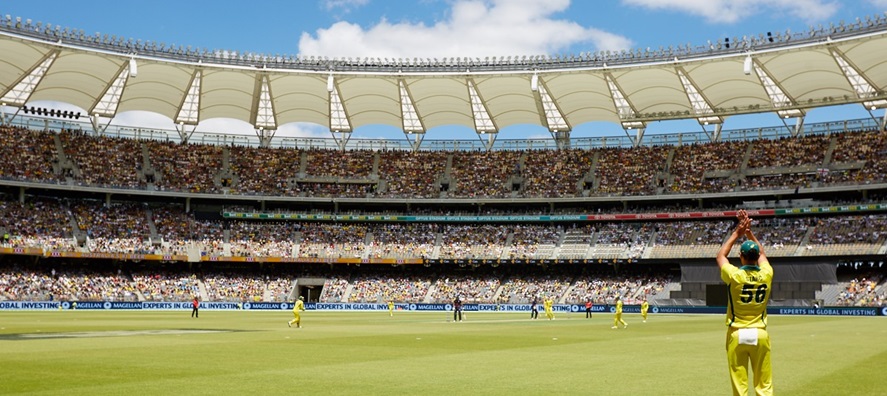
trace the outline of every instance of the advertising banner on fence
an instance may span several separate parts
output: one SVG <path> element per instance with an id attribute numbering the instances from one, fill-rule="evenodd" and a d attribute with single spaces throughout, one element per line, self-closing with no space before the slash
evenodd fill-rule
<path id="1" fill-rule="evenodd" d="M 162 310 L 192 310 L 191 302 L 129 302 L 105 301 L 0 301 L 0 310 Z M 887 316 L 887 307 L 769 307 L 767 313 L 773 315 L 853 316 Z M 295 307 L 293 302 L 200 302 L 200 309 L 219 310 L 290 311 Z M 306 310 L 329 311 L 384 311 L 388 309 L 387 303 L 324 303 L 310 302 L 305 304 Z M 649 314 L 725 314 L 726 307 L 678 306 L 650 306 Z M 463 311 L 492 312 L 530 312 L 531 304 L 463 304 Z M 395 303 L 395 309 L 399 311 L 433 312 L 453 311 L 453 304 L 437 303 Z M 553 305 L 554 313 L 585 313 L 584 305 L 572 304 Z M 593 306 L 592 313 L 615 313 L 615 306 L 601 304 Z M 641 308 L 637 305 L 624 305 L 623 313 L 639 313 Z"/>

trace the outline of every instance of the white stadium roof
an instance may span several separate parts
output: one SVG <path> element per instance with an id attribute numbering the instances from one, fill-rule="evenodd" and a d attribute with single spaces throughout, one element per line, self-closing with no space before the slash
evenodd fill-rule
<path id="1" fill-rule="evenodd" d="M 332 134 L 344 142 L 354 128 L 378 123 L 400 128 L 419 144 L 425 130 L 444 125 L 462 125 L 489 136 L 491 143 L 500 129 L 515 124 L 536 124 L 548 128 L 556 140 L 568 139 L 573 126 L 594 121 L 609 121 L 642 134 L 647 122 L 676 119 L 695 119 L 720 131 L 719 126 L 730 115 L 770 112 L 801 120 L 808 108 L 858 102 L 870 109 L 887 107 L 887 19 L 883 15 L 854 23 L 798 33 L 727 39 L 701 47 L 684 47 L 545 57 L 418 59 L 328 59 L 273 56 L 170 47 L 157 43 L 137 41 L 38 24 L 0 16 L 0 103 L 20 108 L 34 101 L 62 101 L 86 110 L 94 118 L 112 119 L 121 112 L 137 110 L 161 114 L 183 128 L 219 117 L 242 120 L 254 126 L 259 136 L 269 139 L 280 125 L 302 121 L 328 126 Z"/>

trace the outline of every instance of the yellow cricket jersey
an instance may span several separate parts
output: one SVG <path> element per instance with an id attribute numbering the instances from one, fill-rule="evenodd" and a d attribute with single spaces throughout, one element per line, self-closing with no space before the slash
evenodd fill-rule
<path id="1" fill-rule="evenodd" d="M 616 303 L 616 314 L 621 314 L 623 311 L 623 302 L 620 300 L 619 299 Z"/>
<path id="2" fill-rule="evenodd" d="M 305 309 L 303 300 L 297 300 L 294 306 L 293 312 L 297 314 L 301 311 L 304 311 Z"/>
<path id="3" fill-rule="evenodd" d="M 544 300 L 544 309 L 547 310 L 551 310 L 553 306 L 553 300 L 549 299 L 545 299 L 547 300 Z"/>
<path id="4" fill-rule="evenodd" d="M 726 324 L 731 327 L 740 328 L 766 328 L 766 309 L 772 285 L 773 269 L 767 260 L 759 260 L 759 267 L 751 266 L 745 266 L 738 268 L 729 263 L 722 266 L 721 271 L 721 278 L 728 286 L 728 303 L 726 319 Z"/>
<path id="5" fill-rule="evenodd" d="M 649 306 L 648 303 L 649 302 L 644 301 L 641 305 L 641 310 L 642 312 L 646 312 L 647 311 Z"/>

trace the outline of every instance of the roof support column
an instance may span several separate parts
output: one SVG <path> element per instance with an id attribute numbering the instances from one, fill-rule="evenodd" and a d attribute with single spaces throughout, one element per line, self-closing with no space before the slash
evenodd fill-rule
<path id="1" fill-rule="evenodd" d="M 637 128 L 630 128 L 624 129 L 626 134 L 632 143 L 632 147 L 638 147 L 642 141 L 644 137 L 645 127 L 641 127 Z M 636 131 L 633 137 L 630 131 L 633 129 Z"/>
<path id="2" fill-rule="evenodd" d="M 555 141 L 556 145 L 558 149 L 568 149 L 571 147 L 570 136 L 570 130 L 564 131 L 552 130 L 554 131 L 550 131 L 552 137 Z"/>
<path id="3" fill-rule="evenodd" d="M 347 144 L 351 137 L 352 133 L 351 131 L 344 131 L 332 130 L 331 133 L 333 137 L 336 142 L 339 149 L 345 151 Z"/>
<path id="4" fill-rule="evenodd" d="M 176 130 L 183 144 L 188 143 L 189 139 L 193 134 L 196 129 L 197 125 L 188 125 L 180 122 L 181 123 L 175 125 Z M 188 126 L 192 127 L 190 132 L 187 131 Z"/>
<path id="5" fill-rule="evenodd" d="M 477 134 L 481 142 L 483 143 L 486 150 L 489 151 L 491 150 L 497 137 L 497 133 L 491 132 L 485 132 L 481 131 L 477 133 Z"/>
<path id="6" fill-rule="evenodd" d="M 272 140 L 276 133 L 276 130 L 266 129 L 260 127 L 255 130 L 256 134 L 259 139 L 260 147 L 266 148 L 270 147 L 271 140 Z"/>
<path id="7" fill-rule="evenodd" d="M 801 116 L 796 118 L 796 123 L 794 127 L 790 127 L 786 121 L 786 118 L 781 118 L 782 121 L 786 128 L 790 130 L 792 138 L 796 138 L 803 137 L 804 133 L 804 129 L 803 128 L 805 116 Z"/>
<path id="8" fill-rule="evenodd" d="M 425 133 L 409 132 L 405 132 L 405 136 L 407 140 L 410 144 L 413 152 L 419 151 L 418 150 L 425 137 Z"/>
<path id="9" fill-rule="evenodd" d="M 867 109 L 867 110 L 872 118 L 879 127 L 878 131 L 882 131 L 887 130 L 887 110 L 885 110 L 884 114 L 881 119 L 880 122 L 878 119 L 872 111 Z"/>
<path id="10" fill-rule="evenodd" d="M 111 122 L 112 118 L 107 118 L 107 123 L 102 125 L 103 120 L 101 119 L 104 118 L 97 113 L 90 117 L 90 121 L 94 131 L 96 135 L 100 135 L 104 133 Z"/>
<path id="11" fill-rule="evenodd" d="M 710 133 L 708 131 L 705 127 L 705 125 L 703 125 L 703 130 L 705 134 L 709 137 L 710 142 L 717 142 L 721 141 L 721 135 L 723 126 L 724 125 L 719 123 L 714 125 L 714 129 L 715 130 Z"/>
<path id="12" fill-rule="evenodd" d="M 7 125 L 7 123 L 12 121 L 13 118 L 17 115 L 21 108 L 17 108 L 15 112 L 15 113 L 10 116 L 8 116 L 6 111 L 7 107 L 5 103 L 1 103 L 3 104 L 0 104 L 0 125 Z"/>

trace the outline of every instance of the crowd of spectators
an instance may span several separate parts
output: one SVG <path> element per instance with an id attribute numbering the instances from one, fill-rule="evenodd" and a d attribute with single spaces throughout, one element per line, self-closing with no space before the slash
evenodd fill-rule
<path id="1" fill-rule="evenodd" d="M 488 198 L 503 198 L 511 196 L 513 186 L 507 182 L 511 177 L 520 175 L 523 167 L 519 162 L 523 152 L 517 151 L 503 150 L 505 151 L 453 152 L 452 165 L 452 182 L 449 187 L 448 197 L 471 198 L 483 197 Z"/>
<path id="2" fill-rule="evenodd" d="M 379 154 L 381 158 L 379 166 L 380 179 L 387 181 L 387 187 L 379 192 L 378 196 L 388 198 L 436 198 L 440 196 L 441 187 L 439 182 L 446 172 L 447 159 L 450 153 L 443 151 L 416 151 L 389 150 Z"/>
<path id="3" fill-rule="evenodd" d="M 530 303 L 534 300 L 541 301 L 546 298 L 551 298 L 558 302 L 570 286 L 572 279 L 567 278 L 560 276 L 547 274 L 543 275 L 512 277 L 503 282 L 501 291 L 500 292 L 502 300 L 512 304 L 525 304 Z"/>
<path id="4" fill-rule="evenodd" d="M 465 303 L 491 303 L 496 302 L 494 298 L 500 287 L 502 281 L 498 275 L 487 273 L 481 273 L 477 274 L 451 274 L 439 276 L 433 283 L 433 291 L 427 300 L 431 303 L 452 303 L 457 297 Z"/>
<path id="5" fill-rule="evenodd" d="M 882 274 L 870 273 L 852 279 L 844 290 L 837 297 L 836 305 L 843 306 L 883 306 L 887 301 L 887 293 L 878 293 L 877 290 L 883 279 Z"/>
<path id="6" fill-rule="evenodd" d="M 460 224 L 444 224 L 441 229 L 440 258 L 497 259 L 501 257 L 509 231 L 509 227 L 505 226 L 489 224 L 476 225 Z"/>
<path id="7" fill-rule="evenodd" d="M 373 303 L 400 302 L 422 302 L 428 292 L 431 282 L 428 277 L 381 275 L 374 276 L 362 276 L 354 278 L 350 282 L 352 288 L 347 302 Z"/>
<path id="8" fill-rule="evenodd" d="M 202 281 L 206 291 L 204 298 L 210 301 L 241 302 L 264 301 L 266 281 L 260 276 L 247 274 L 227 272 L 219 272 L 207 273 L 202 276 Z"/>
<path id="9" fill-rule="evenodd" d="M 661 173 L 666 171 L 669 152 L 672 148 L 671 146 L 655 146 L 653 147 L 637 147 L 632 149 L 620 148 L 611 148 L 601 149 L 594 172 L 595 172 L 596 186 L 593 191 L 595 194 L 610 195 L 654 195 L 658 186 L 664 187 L 664 183 L 659 183 L 657 177 Z"/>
<path id="10" fill-rule="evenodd" d="M 732 191 L 736 184 L 735 180 L 728 177 L 738 172 L 749 143 L 744 141 L 725 141 L 702 144 L 691 144 L 676 147 L 670 169 L 670 174 L 674 177 L 668 192 L 679 193 L 699 193 Z M 719 176 L 706 178 L 706 172 L 710 172 L 711 176 Z M 711 172 L 721 172 L 720 176 Z"/>
<path id="11" fill-rule="evenodd" d="M 0 268 L 0 300 L 25 301 L 48 301 L 55 298 L 51 296 L 54 283 L 54 273 L 39 269 L 31 268 L 21 265 L 6 265 Z"/>
<path id="12" fill-rule="evenodd" d="M 887 238 L 887 215 L 858 215 L 854 216 L 843 216 L 819 218 L 809 241 L 812 244 L 841 244 L 854 243 L 883 244 Z"/>
<path id="13" fill-rule="evenodd" d="M 696 193 L 795 188 L 819 185 L 869 184 L 887 182 L 887 132 L 870 131 L 788 138 L 701 143 L 676 146 L 643 146 L 628 148 L 468 151 L 332 150 L 322 149 L 262 148 L 154 141 L 85 134 L 77 131 L 34 131 L 5 125 L 0 136 L 0 155 L 18 159 L 0 164 L 0 178 L 55 183 L 70 177 L 75 183 L 141 190 L 150 184 L 159 190 L 201 193 L 320 197 L 411 198 L 439 198 L 442 192 L 449 198 L 570 197 L 588 195 L 650 195 L 660 193 Z M 62 163 L 56 147 L 64 148 L 64 155 L 79 172 Z M 152 173 L 143 175 L 142 166 L 149 165 Z M 828 158 L 831 142 L 836 146 Z"/>
<path id="14" fill-rule="evenodd" d="M 561 234 L 563 227 L 559 226 L 535 225 L 515 225 L 513 229 L 513 237 L 511 247 L 506 258 L 513 259 L 518 259 L 549 258 L 538 255 L 550 254 L 550 251 L 541 251 L 540 248 L 547 247 L 553 248 L 559 243 Z"/>
<path id="15" fill-rule="evenodd" d="M 594 304 L 612 304 L 618 296 L 627 304 L 638 304 L 645 298 L 650 299 L 658 293 L 662 292 L 667 284 L 676 281 L 660 274 L 641 274 L 626 276 L 618 276 L 614 274 L 599 274 L 585 275 L 577 278 L 572 288 L 566 297 L 566 301 L 572 303 L 580 303 L 591 300 Z"/>
<path id="16" fill-rule="evenodd" d="M 84 184 L 120 188 L 144 188 L 146 184 L 137 172 L 142 168 L 143 160 L 140 145 L 140 141 L 128 138 L 87 135 L 81 131 L 65 130 L 60 133 L 59 137 L 63 145 L 66 157 L 77 165 L 79 172 L 78 181 Z"/>
<path id="17" fill-rule="evenodd" d="M 7 126 L 0 126 L 0 158 L 6 159 L 0 162 L 0 179 L 54 183 L 60 180 L 61 169 L 54 169 L 53 164 L 58 168 L 59 160 L 52 134 L 35 131 L 19 127 Z"/>
<path id="18" fill-rule="evenodd" d="M 520 174 L 524 179 L 525 186 L 521 195 L 535 197 L 539 196 L 559 198 L 580 196 L 585 184 L 584 179 L 586 175 L 591 169 L 592 161 L 594 152 L 589 150 L 575 149 L 564 149 L 553 152 L 545 150 L 536 150 L 528 151 Z M 581 186 L 579 180 L 583 180 Z"/>
<path id="19" fill-rule="evenodd" d="M 372 228 L 373 239 L 370 249 L 370 258 L 394 258 L 399 259 L 417 257 L 431 257 L 433 250 L 438 227 L 436 223 L 381 223 Z"/>
<path id="20" fill-rule="evenodd" d="M 751 143 L 753 151 L 749 157 L 748 168 L 795 167 L 805 165 L 811 165 L 818 166 L 822 165 L 832 135 L 812 135 L 798 138 L 761 139 Z"/>
<path id="21" fill-rule="evenodd" d="M 197 275 L 193 274 L 189 275 L 180 272 L 144 270 L 132 273 L 132 279 L 137 289 L 146 301 L 179 302 L 189 301 L 195 297 L 201 296 Z"/>
<path id="22" fill-rule="evenodd" d="M 150 164 L 159 174 L 155 175 L 154 185 L 159 189 L 166 191 L 178 191 L 196 193 L 217 193 L 222 191 L 221 180 L 215 180 L 222 170 L 223 154 L 223 147 L 212 145 L 153 141 L 149 140 L 144 142 L 148 147 L 150 155 Z"/>
<path id="23" fill-rule="evenodd" d="M 278 148 L 280 149 L 233 146 L 230 149 L 230 167 L 233 174 L 237 176 L 238 181 L 230 189 L 231 194 L 260 194 L 280 196 L 288 196 L 295 193 L 290 181 L 298 175 L 300 167 L 300 151 L 290 148 Z"/>
<path id="24" fill-rule="evenodd" d="M 71 212 L 64 203 L 58 200 L 50 199 L 29 199 L 23 203 L 2 199 L 0 203 L 0 228 L 9 234 L 9 239 L 0 241 L 0 246 L 6 247 L 19 248 L 31 247 L 54 251 L 72 251 L 75 245 L 70 221 Z"/>
<path id="25" fill-rule="evenodd" d="M 151 233 L 147 213 L 143 205 L 136 203 L 118 203 L 107 205 L 98 202 L 78 201 L 72 204 L 72 210 L 81 231 L 85 232 L 89 251 L 96 252 L 108 252 L 138 254 L 146 254 L 153 253 L 155 249 L 150 239 Z"/>

